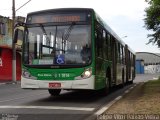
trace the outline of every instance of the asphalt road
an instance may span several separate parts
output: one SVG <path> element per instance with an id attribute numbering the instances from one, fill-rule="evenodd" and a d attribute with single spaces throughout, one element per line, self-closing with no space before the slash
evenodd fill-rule
<path id="1" fill-rule="evenodd" d="M 113 100 L 118 96 L 124 93 L 124 91 L 128 89 L 135 84 L 125 86 L 125 87 L 114 91 L 108 95 L 106 96 L 101 95 L 97 92 L 86 91 L 80 92 L 66 91 L 62 91 L 61 95 L 57 97 L 53 97 L 49 95 L 48 91 L 44 90 L 24 90 L 20 88 L 20 84 L 3 84 L 5 85 L 0 85 L 0 120 L 31 120 L 84 120 L 88 118 L 98 111 L 102 107 Z M 151 76 L 144 76 L 140 75 L 136 78 L 135 82 L 143 81 L 147 79 L 149 80 Z M 95 118 L 97 116 L 95 116 L 91 118 Z"/>

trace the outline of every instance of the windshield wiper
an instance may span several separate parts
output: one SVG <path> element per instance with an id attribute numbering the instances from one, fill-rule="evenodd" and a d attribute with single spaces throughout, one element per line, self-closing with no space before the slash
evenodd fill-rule
<path id="1" fill-rule="evenodd" d="M 63 40 L 68 40 L 69 37 L 74 25 L 75 25 L 75 22 L 72 22 L 72 23 L 67 30 L 66 33 L 64 31 L 63 37 L 62 35 Z"/>
<path id="2" fill-rule="evenodd" d="M 47 43 L 50 43 L 50 40 L 44 27 L 42 24 L 39 24 L 41 29 L 43 33 L 46 37 Z"/>
<path id="3" fill-rule="evenodd" d="M 65 31 L 62 35 L 62 44 L 64 43 L 64 46 L 62 45 L 62 50 L 65 54 L 66 39 L 67 41 L 69 37 L 74 25 L 75 25 L 75 22 L 72 22 L 72 23 L 67 30 L 65 34 Z"/>
<path id="4" fill-rule="evenodd" d="M 46 31 L 43 25 L 41 24 L 39 24 L 44 35 L 47 35 Z"/>

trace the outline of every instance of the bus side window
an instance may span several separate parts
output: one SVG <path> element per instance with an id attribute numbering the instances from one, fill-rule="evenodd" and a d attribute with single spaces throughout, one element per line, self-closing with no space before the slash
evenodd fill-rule
<path id="1" fill-rule="evenodd" d="M 117 43 L 117 53 L 118 51 L 117 55 L 117 59 L 118 63 L 121 63 L 121 59 L 122 61 L 121 56 L 121 47 L 120 43 Z"/>
<path id="2" fill-rule="evenodd" d="M 122 65 L 123 63 L 123 47 L 120 43 L 120 59 Z"/>
<path id="3" fill-rule="evenodd" d="M 97 46 L 98 42 L 98 34 L 96 30 L 95 33 L 95 44 L 96 52 L 96 56 L 99 56 L 99 52 L 98 45 Z"/>
<path id="4" fill-rule="evenodd" d="M 108 50 L 108 54 L 107 52 L 108 56 L 108 59 L 111 60 L 111 37 L 109 33 L 107 35 L 107 40 L 106 38 L 107 42 L 108 48 L 107 46 Z"/>
<path id="5" fill-rule="evenodd" d="M 98 35 L 97 44 L 98 50 L 98 54 L 99 52 L 98 56 L 103 58 L 103 42 L 102 33 L 99 32 Z"/>
<path id="6" fill-rule="evenodd" d="M 96 40 L 96 46 L 97 52 L 96 50 L 97 56 L 100 56 L 101 53 L 100 52 L 101 47 L 100 49 L 101 44 L 100 46 L 100 40 L 101 38 L 99 32 L 97 30 L 96 35 L 97 33 Z"/>
<path id="7" fill-rule="evenodd" d="M 96 50 L 97 56 L 104 58 L 103 57 L 103 40 L 104 42 L 103 37 L 103 32 L 100 26 L 99 27 L 97 23 L 95 35 L 96 39 Z"/>
<path id="8" fill-rule="evenodd" d="M 108 40 L 107 35 L 109 34 L 106 33 L 105 41 L 105 45 L 106 49 L 105 50 L 106 59 L 108 59 Z"/>
<path id="9" fill-rule="evenodd" d="M 116 46 L 116 52 L 117 56 L 116 54 L 117 59 L 117 63 L 120 63 L 120 54 L 119 43 L 117 41 Z"/>
<path id="10" fill-rule="evenodd" d="M 122 48 L 122 63 L 125 64 L 125 53 L 123 45 Z"/>
<path id="11" fill-rule="evenodd" d="M 104 55 L 104 59 L 108 59 L 108 46 L 107 33 L 104 29 L 103 31 L 103 41 L 104 51 L 103 49 Z"/>

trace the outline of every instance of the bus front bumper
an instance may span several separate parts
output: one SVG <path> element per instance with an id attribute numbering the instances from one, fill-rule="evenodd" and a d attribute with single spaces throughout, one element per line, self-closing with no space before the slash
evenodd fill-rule
<path id="1" fill-rule="evenodd" d="M 91 76 L 90 78 L 79 80 L 63 80 L 65 81 L 59 80 L 55 81 L 47 80 L 37 80 L 29 79 L 22 77 L 21 78 L 21 88 L 28 89 L 70 89 L 68 90 L 73 89 L 73 90 L 76 89 L 88 89 L 93 90 L 95 87 L 94 88 L 95 84 L 95 76 Z M 51 88 L 49 84 L 53 84 L 56 83 L 60 84 L 60 87 L 54 87 L 52 86 Z"/>

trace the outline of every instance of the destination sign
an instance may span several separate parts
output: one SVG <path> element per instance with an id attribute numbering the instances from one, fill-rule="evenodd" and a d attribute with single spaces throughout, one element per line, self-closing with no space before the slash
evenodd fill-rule
<path id="1" fill-rule="evenodd" d="M 81 21 L 81 16 L 77 15 L 72 16 L 74 15 L 66 16 L 56 15 L 58 16 L 53 16 L 52 18 L 53 22 L 66 22 L 70 21 L 74 22 Z"/>
<path id="2" fill-rule="evenodd" d="M 42 14 L 32 15 L 28 16 L 27 21 L 27 23 L 47 23 L 58 22 L 62 23 L 60 22 L 78 22 L 87 21 L 87 18 L 86 13 L 67 13 L 69 14 L 65 13 L 67 14 Z"/>

